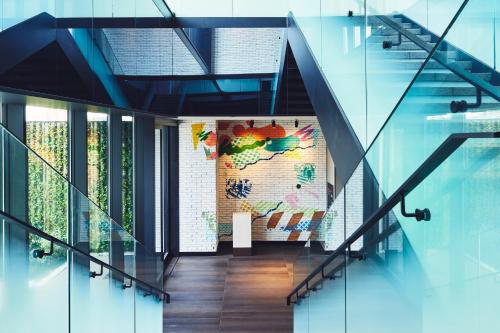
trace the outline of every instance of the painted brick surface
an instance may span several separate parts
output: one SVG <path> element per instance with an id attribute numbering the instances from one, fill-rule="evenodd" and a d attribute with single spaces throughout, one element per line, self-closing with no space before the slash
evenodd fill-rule
<path id="1" fill-rule="evenodd" d="M 317 135 L 316 139 L 304 137 L 298 146 L 302 148 L 275 154 L 265 150 L 272 148 L 278 140 L 267 141 L 263 147 L 248 149 L 241 153 L 219 155 L 217 163 L 217 191 L 219 235 L 231 234 L 232 213 L 240 211 L 252 211 L 253 217 L 266 215 L 252 223 L 252 240 L 284 241 L 293 239 L 292 228 L 301 231 L 298 240 L 307 240 L 311 233 L 307 230 L 314 213 L 326 210 L 326 145 L 317 120 L 313 119 L 308 121 L 301 121 L 296 129 L 294 120 L 276 120 L 276 128 L 284 128 L 286 136 L 293 136 L 303 128 L 316 131 Z M 219 122 L 218 129 L 219 148 L 226 137 L 232 140 L 233 144 L 239 148 L 258 143 L 259 139 L 258 134 L 247 135 L 251 131 L 249 123 L 245 121 L 233 121 L 231 122 Z M 255 120 L 253 129 L 271 128 L 269 120 Z M 237 128 L 247 130 L 243 136 L 236 135 Z M 266 213 L 277 207 L 274 212 Z M 231 239 L 229 236 L 221 239 Z M 265 140 L 265 133 L 261 139 Z M 273 213 L 277 213 L 272 220 Z"/>
<path id="2" fill-rule="evenodd" d="M 279 70 L 283 40 L 283 29 L 279 28 L 261 28 L 257 29 L 241 28 L 222 28 L 218 29 L 214 29 L 212 62 L 213 68 L 215 74 L 267 73 L 277 73 Z"/>
<path id="3" fill-rule="evenodd" d="M 193 137 L 193 128 L 206 132 L 216 131 L 216 120 L 208 120 L 206 121 L 188 121 L 180 123 L 179 128 L 179 208 L 180 252 L 212 252 L 216 250 L 218 241 L 217 236 L 216 213 L 216 161 L 207 159 L 204 144 Z"/>

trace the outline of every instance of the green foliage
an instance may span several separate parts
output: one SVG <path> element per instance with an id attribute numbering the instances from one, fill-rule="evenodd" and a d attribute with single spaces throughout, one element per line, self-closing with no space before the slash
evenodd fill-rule
<path id="1" fill-rule="evenodd" d="M 68 186 L 65 179 L 46 164 L 35 154 L 28 153 L 28 219 L 31 224 L 53 236 L 63 240 L 67 240 L 68 212 Z M 67 175 L 68 169 L 68 128 L 66 122 L 28 122 L 26 132 L 27 145 L 31 148 L 54 168 L 63 175 Z M 30 237 L 30 248 L 42 248 L 48 250 L 49 245 L 37 237 Z"/>
<path id="2" fill-rule="evenodd" d="M 63 240 L 67 240 L 68 226 L 68 185 L 66 180 L 58 174 L 33 153 L 28 156 L 29 186 L 28 196 L 29 220 L 31 224 L 53 236 Z M 111 225 L 108 216 L 104 212 L 108 212 L 108 131 L 106 122 L 96 121 L 88 123 L 87 131 L 88 149 L 88 196 L 98 207 L 89 204 L 89 224 L 90 248 L 92 252 L 105 253 L 109 251 Z M 69 160 L 68 139 L 68 126 L 66 122 L 28 122 L 26 132 L 27 145 L 31 148 L 61 174 L 67 177 Z M 122 218 L 124 229 L 129 233 L 133 235 L 133 122 L 123 122 L 122 135 L 122 170 L 123 182 L 122 186 L 123 214 Z M 49 244 L 37 237 L 31 237 L 30 242 L 31 248 L 42 248 L 48 251 Z M 129 241 L 125 243 L 126 250 L 133 250 L 133 242 Z"/>
<path id="3" fill-rule="evenodd" d="M 124 228 L 129 234 L 133 235 L 133 122 L 122 122 L 122 199 L 122 223 Z"/>

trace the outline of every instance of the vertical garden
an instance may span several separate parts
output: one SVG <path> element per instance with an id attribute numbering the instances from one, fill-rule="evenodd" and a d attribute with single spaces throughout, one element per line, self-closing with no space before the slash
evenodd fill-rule
<path id="1" fill-rule="evenodd" d="M 69 133 L 66 110 L 32 108 L 27 110 L 26 133 L 26 144 L 48 163 L 50 167 L 34 154 L 28 154 L 28 217 L 31 224 L 55 237 L 68 241 L 69 191 L 67 180 L 69 161 Z M 89 231 L 91 252 L 109 252 L 109 246 L 111 227 L 107 213 L 109 208 L 108 182 L 109 176 L 109 139 L 107 115 L 101 114 L 89 113 L 87 127 L 88 196 L 97 206 L 90 204 L 89 208 Z M 130 117 L 123 117 L 121 135 L 122 199 L 122 221 L 124 229 L 129 233 L 133 235 L 133 122 Z M 47 244 L 38 238 L 33 237 L 30 241 L 32 247 L 39 247 L 48 248 Z"/>
<path id="2" fill-rule="evenodd" d="M 28 153 L 28 219 L 32 225 L 62 240 L 67 240 L 68 212 L 68 186 L 66 181 L 61 175 L 68 176 L 68 126 L 66 121 L 28 121 L 26 125 L 26 144 L 53 167 L 59 174 L 52 169 L 33 153 Z M 41 247 L 42 239 L 33 236 L 30 241 L 32 247 Z"/>

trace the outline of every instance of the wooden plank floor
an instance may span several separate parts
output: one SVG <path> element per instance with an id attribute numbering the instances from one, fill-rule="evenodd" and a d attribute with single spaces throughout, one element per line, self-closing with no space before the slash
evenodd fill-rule
<path id="1" fill-rule="evenodd" d="M 167 272 L 172 272 L 166 279 L 165 288 L 171 295 L 171 303 L 164 306 L 164 332 L 180 333 L 197 332 L 209 333 L 216 332 L 271 332 L 288 333 L 293 331 L 292 308 L 286 305 L 286 295 L 291 291 L 293 280 L 293 264 L 298 253 L 303 249 L 303 245 L 297 244 L 297 246 L 285 245 L 277 245 L 258 248 L 251 257 L 234 257 L 230 254 L 207 257 L 182 257 L 172 263 Z"/>

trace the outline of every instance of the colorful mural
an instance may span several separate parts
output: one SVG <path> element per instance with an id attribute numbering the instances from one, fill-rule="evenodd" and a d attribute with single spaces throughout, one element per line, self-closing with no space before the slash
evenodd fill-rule
<path id="1" fill-rule="evenodd" d="M 238 124 L 233 127 L 231 136 L 224 134 L 219 136 L 218 153 L 220 157 L 226 155 L 231 156 L 234 167 L 243 170 L 250 165 L 254 165 L 262 161 L 268 161 L 279 155 L 291 156 L 297 159 L 297 155 L 289 154 L 295 151 L 316 147 L 320 132 L 310 124 L 288 135 L 283 126 L 276 124 L 275 126 L 269 125 L 261 127 L 245 127 L 244 125 Z M 225 122 L 225 127 L 226 131 L 229 127 Z M 246 125 L 250 126 L 248 122 Z"/>
<path id="2" fill-rule="evenodd" d="M 202 219 L 207 227 L 206 232 L 206 240 L 211 241 L 216 239 L 217 237 L 217 223 L 216 214 L 213 212 L 202 212 Z"/>
<path id="3" fill-rule="evenodd" d="M 192 133 L 193 147 L 197 152 L 199 143 L 203 143 L 203 147 L 207 160 L 215 160 L 217 157 L 216 147 L 217 143 L 217 135 L 212 131 L 207 131 L 209 132 L 204 131 L 205 123 L 196 123 L 191 125 L 192 129 Z"/>
<path id="4" fill-rule="evenodd" d="M 232 213 L 237 212 L 251 212 L 253 239 L 260 240 L 306 240 L 314 234 L 319 224 L 318 214 L 323 215 L 326 208 L 326 145 L 320 131 L 316 120 L 304 121 L 303 126 L 297 127 L 294 120 L 285 120 L 272 124 L 268 121 L 258 120 L 253 123 L 242 121 L 219 122 L 217 129 L 218 139 L 217 146 L 219 239 L 228 241 L 232 235 Z"/>
<path id="5" fill-rule="evenodd" d="M 230 178 L 226 180 L 226 198 L 234 198 L 238 199 L 247 198 L 247 197 L 250 193 L 252 189 L 252 184 L 249 179 L 239 179 L 239 180 L 232 178 Z"/>
<path id="6" fill-rule="evenodd" d="M 294 168 L 297 174 L 297 182 L 300 184 L 313 183 L 316 178 L 316 165 L 311 163 L 306 163 L 301 165 L 297 164 L 296 164 Z"/>

